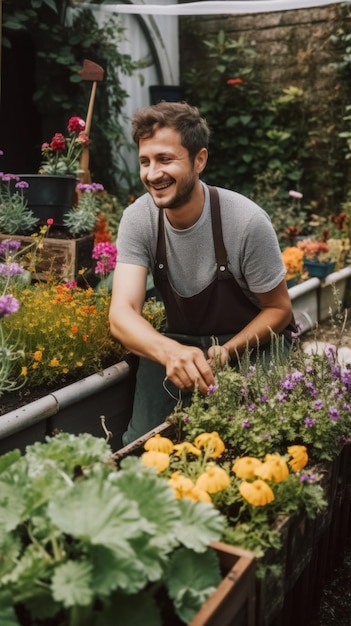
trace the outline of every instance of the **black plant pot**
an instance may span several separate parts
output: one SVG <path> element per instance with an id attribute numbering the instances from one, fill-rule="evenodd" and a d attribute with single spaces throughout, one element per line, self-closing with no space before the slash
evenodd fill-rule
<path id="1" fill-rule="evenodd" d="M 48 219 L 53 219 L 55 225 L 62 225 L 64 215 L 71 210 L 75 202 L 75 191 L 77 180 L 74 176 L 64 175 L 34 174 L 19 174 L 20 179 L 28 183 L 30 187 L 23 189 L 23 194 L 30 208 L 35 216 L 40 219 L 40 224 L 46 224 Z"/>

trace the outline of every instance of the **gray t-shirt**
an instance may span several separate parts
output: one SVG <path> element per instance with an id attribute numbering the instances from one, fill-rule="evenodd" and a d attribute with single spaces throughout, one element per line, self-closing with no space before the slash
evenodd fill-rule
<path id="1" fill-rule="evenodd" d="M 218 187 L 224 244 L 228 255 L 228 268 L 251 301 L 256 302 L 252 292 L 265 293 L 276 287 L 286 274 L 277 238 L 269 217 L 263 209 L 241 194 Z M 166 218 L 165 220 L 166 248 L 170 282 L 182 297 L 192 296 L 200 292 L 214 280 L 216 271 L 216 263 L 212 231 L 209 192 L 205 184 L 205 202 L 203 211 L 197 222 L 188 229 L 180 230 L 174 229 Z M 119 228 L 117 242 L 118 262 L 144 266 L 153 272 L 155 262 L 158 230 L 158 209 L 152 199 L 151 195 L 146 193 L 125 209 Z"/>

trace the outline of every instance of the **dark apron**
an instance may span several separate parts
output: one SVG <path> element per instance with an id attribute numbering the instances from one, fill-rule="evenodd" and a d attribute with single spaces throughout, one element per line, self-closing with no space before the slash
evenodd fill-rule
<path id="1" fill-rule="evenodd" d="M 212 345 L 214 336 L 221 346 L 255 318 L 260 311 L 259 307 L 247 298 L 228 268 L 228 259 L 223 240 L 218 191 L 215 187 L 209 187 L 210 195 L 212 227 L 217 267 L 216 276 L 212 283 L 198 294 L 186 298 L 179 295 L 172 286 L 168 278 L 164 221 L 164 210 L 159 210 L 159 223 L 154 280 L 155 286 L 162 298 L 165 306 L 167 319 L 166 334 L 183 344 L 200 347 L 206 356 L 208 348 Z M 177 402 L 181 398 L 183 407 L 189 405 L 192 394 L 182 392 L 180 397 L 178 389 L 169 381 L 163 382 L 166 375 L 164 366 L 148 359 L 140 358 L 137 377 L 132 419 L 122 440 L 125 445 L 144 434 L 164 421 L 167 416 L 174 411 Z M 292 321 L 282 334 L 287 339 L 288 347 L 291 342 L 291 332 L 296 330 Z M 269 346 L 262 346 L 259 352 L 269 352 Z"/>

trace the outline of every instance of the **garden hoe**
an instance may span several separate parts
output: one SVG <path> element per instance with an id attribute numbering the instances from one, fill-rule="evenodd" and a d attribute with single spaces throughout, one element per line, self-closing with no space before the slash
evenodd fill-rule
<path id="1" fill-rule="evenodd" d="M 103 80 L 104 74 L 104 69 L 92 61 L 85 59 L 83 63 L 82 69 L 78 72 L 83 80 L 92 81 L 92 86 L 89 104 L 86 119 L 85 134 L 89 137 L 91 126 L 97 83 Z M 84 146 L 81 156 L 80 163 L 80 168 L 81 172 L 80 177 L 80 182 L 90 184 L 91 182 L 91 178 L 89 168 L 89 146 Z"/>

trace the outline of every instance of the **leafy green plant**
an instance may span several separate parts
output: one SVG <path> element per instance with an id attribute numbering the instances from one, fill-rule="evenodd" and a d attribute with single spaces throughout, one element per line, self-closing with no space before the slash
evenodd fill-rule
<path id="1" fill-rule="evenodd" d="M 123 624 L 142 623 L 146 626 L 162 626 L 162 591 L 172 599 L 175 612 L 187 624 L 221 580 L 217 558 L 208 545 L 221 537 L 224 520 L 211 504 L 176 499 L 172 490 L 153 468 L 145 468 L 139 459 L 130 457 L 124 459 L 119 470 L 115 469 L 110 448 L 104 440 L 85 434 L 77 436 L 62 433 L 55 437 L 28 447 L 24 456 L 15 450 L 0 458 L 0 549 L 3 556 L 0 565 L 0 622 L 9 626 L 36 626 L 52 624 L 59 626 L 113 626 L 116 622 L 116 614 Z"/>

